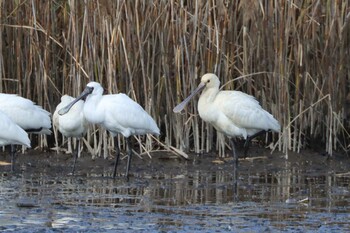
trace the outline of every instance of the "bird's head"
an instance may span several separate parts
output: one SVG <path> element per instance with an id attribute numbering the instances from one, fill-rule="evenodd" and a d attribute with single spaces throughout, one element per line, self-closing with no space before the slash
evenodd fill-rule
<path id="1" fill-rule="evenodd" d="M 80 99 L 84 100 L 86 99 L 88 95 L 102 95 L 103 93 L 103 89 L 101 85 L 99 83 L 95 82 L 89 82 L 83 92 L 74 100 L 65 107 L 61 109 L 58 113 L 59 115 L 63 115 L 67 113 L 75 103 L 77 103 Z"/>
<path id="2" fill-rule="evenodd" d="M 208 73 L 202 76 L 200 85 L 205 86 L 205 88 L 219 88 L 220 84 L 219 78 L 216 75 L 212 73 Z"/>
<path id="3" fill-rule="evenodd" d="M 220 82 L 218 78 L 215 74 L 211 73 L 206 73 L 208 74 L 203 75 L 201 79 L 201 81 L 197 88 L 185 99 L 173 109 L 173 112 L 177 113 L 183 110 L 184 108 L 190 100 L 191 98 L 204 89 L 215 88 L 217 88 L 218 89 L 220 85 Z"/>
<path id="4" fill-rule="evenodd" d="M 89 94 L 96 95 L 103 95 L 104 90 L 102 86 L 101 87 L 100 83 L 94 82 L 89 82 L 86 87 L 84 91 L 83 92 L 83 93 L 86 92 L 88 96 Z"/>

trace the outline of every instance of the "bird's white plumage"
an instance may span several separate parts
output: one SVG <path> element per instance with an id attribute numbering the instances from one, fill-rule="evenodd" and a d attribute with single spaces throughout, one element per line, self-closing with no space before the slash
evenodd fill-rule
<path id="1" fill-rule="evenodd" d="M 46 134 L 51 134 L 51 120 L 50 118 L 51 114 L 40 106 L 34 104 L 31 100 L 12 94 L 8 94 L 0 93 L 0 108 L 7 116 L 24 130 L 32 130 L 41 129 L 36 132 L 33 131 L 33 133 Z"/>
<path id="2" fill-rule="evenodd" d="M 276 132 L 280 132 L 280 126 L 277 120 L 269 113 L 262 108 L 259 103 L 254 97 L 239 91 L 219 91 L 220 82 L 218 78 L 215 74 L 207 73 L 201 78 L 201 82 L 196 90 L 196 92 L 203 90 L 198 102 L 198 111 L 201 118 L 205 121 L 213 125 L 216 130 L 230 137 L 240 136 L 246 139 L 249 136 L 251 136 L 262 130 L 271 130 Z M 173 110 L 177 112 L 181 111 L 189 100 L 191 98 L 187 98 Z M 193 92 L 190 97 L 195 96 Z"/>
<path id="3" fill-rule="evenodd" d="M 281 129 L 276 119 L 269 113 L 263 109 L 255 99 L 251 96 L 239 91 L 219 91 L 213 101 L 206 103 L 205 98 L 201 96 L 198 103 L 198 110 L 201 117 L 204 121 L 209 122 L 219 131 L 229 136 L 241 136 L 246 138 L 262 130 L 268 130 L 270 129 L 277 132 Z"/>
<path id="4" fill-rule="evenodd" d="M 95 82 L 90 82 L 82 93 L 73 101 L 65 107 L 58 111 L 58 114 L 63 115 L 67 113 L 78 100 L 86 98 L 84 106 L 84 115 L 87 121 L 93 124 L 100 124 L 110 132 L 114 137 L 119 133 L 123 135 L 126 139 L 128 150 L 128 157 L 126 175 L 128 177 L 131 161 L 132 151 L 129 136 L 134 135 L 154 134 L 159 135 L 160 131 L 152 117 L 138 104 L 124 94 L 103 95 L 103 89 L 99 83 Z M 118 143 L 116 141 L 116 150 L 117 154 L 113 173 L 113 177 L 115 177 L 120 154 Z"/>
<path id="5" fill-rule="evenodd" d="M 11 144 L 18 145 L 24 145 L 28 147 L 30 147 L 30 141 L 26 132 L 9 118 L 6 114 L 1 111 L 0 112 L 0 146 L 11 145 Z"/>
<path id="6" fill-rule="evenodd" d="M 83 137 L 86 133 L 88 126 L 88 124 L 84 116 L 83 110 L 84 106 L 84 101 L 82 100 L 78 101 L 70 110 L 67 114 L 61 115 L 57 114 L 59 110 L 66 106 L 75 99 L 69 95 L 65 95 L 61 97 L 61 102 L 57 106 L 55 111 L 53 115 L 53 124 L 64 136 L 69 137 L 74 137 L 79 138 Z"/>
<path id="7" fill-rule="evenodd" d="M 149 133 L 159 135 L 159 129 L 151 116 L 137 103 L 124 94 L 117 94 L 103 95 L 103 89 L 99 83 L 91 82 L 86 86 L 93 88 L 93 90 L 91 94 L 87 96 L 84 108 L 84 114 L 87 120 L 88 121 L 95 124 L 100 124 L 114 135 L 121 133 L 124 137 L 128 137 L 132 135 L 141 135 Z"/>

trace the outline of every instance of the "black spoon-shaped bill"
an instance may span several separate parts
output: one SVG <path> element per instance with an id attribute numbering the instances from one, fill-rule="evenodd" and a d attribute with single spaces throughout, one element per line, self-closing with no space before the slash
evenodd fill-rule
<path id="1" fill-rule="evenodd" d="M 94 88 L 90 87 L 87 86 L 81 94 L 74 100 L 66 106 L 59 110 L 58 113 L 59 115 L 63 115 L 69 112 L 69 111 L 75 103 L 76 103 L 81 99 L 83 99 L 88 95 L 92 93 L 93 89 Z"/>

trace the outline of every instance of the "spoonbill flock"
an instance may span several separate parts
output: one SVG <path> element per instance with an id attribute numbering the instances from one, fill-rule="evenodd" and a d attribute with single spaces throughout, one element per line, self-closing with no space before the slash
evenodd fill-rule
<path id="1" fill-rule="evenodd" d="M 128 180 L 132 155 L 131 136 L 148 134 L 159 135 L 160 131 L 154 119 L 137 103 L 123 93 L 103 95 L 103 88 L 98 82 L 89 82 L 81 94 L 76 98 L 67 95 L 61 96 L 61 101 L 57 106 L 53 116 L 53 123 L 63 136 L 77 138 L 78 142 L 74 154 L 74 162 L 72 172 L 74 174 L 76 162 L 80 151 L 80 141 L 87 131 L 88 124 L 98 124 L 105 128 L 115 139 L 115 147 L 116 153 L 113 174 L 113 178 L 115 178 L 120 155 L 120 150 L 116 136 L 119 134 L 125 137 L 128 157 L 125 176 Z M 198 112 L 202 120 L 211 124 L 217 130 L 230 138 L 234 163 L 238 165 L 238 157 L 236 153 L 233 138 L 240 137 L 246 138 L 245 149 L 246 154 L 251 140 L 255 137 L 269 131 L 280 132 L 280 124 L 270 113 L 263 109 L 254 97 L 239 91 L 220 91 L 220 79 L 214 74 L 208 73 L 202 76 L 200 84 L 192 93 L 172 110 L 176 113 L 181 112 L 187 104 L 198 92 L 202 91 L 198 103 Z M 14 170 L 15 152 L 15 145 L 31 146 L 27 133 L 51 134 L 51 124 L 50 113 L 30 100 L 12 94 L 0 94 L 0 146 L 11 145 L 12 166 L 10 170 Z"/>

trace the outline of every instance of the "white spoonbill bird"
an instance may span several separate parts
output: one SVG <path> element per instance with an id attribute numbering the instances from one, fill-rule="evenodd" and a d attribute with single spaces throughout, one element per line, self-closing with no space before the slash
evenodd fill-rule
<path id="1" fill-rule="evenodd" d="M 0 93 L 0 109 L 6 114 L 17 124 L 28 133 L 43 134 L 49 135 L 52 133 L 50 129 L 51 125 L 50 113 L 30 100 L 19 96 L 14 94 L 8 94 Z"/>
<path id="2" fill-rule="evenodd" d="M 103 95 L 103 89 L 99 83 L 95 82 L 89 82 L 86 87 L 79 97 L 67 106 L 59 111 L 60 115 L 67 113 L 69 110 L 76 102 L 85 97 L 86 99 L 84 106 L 84 113 L 85 117 L 89 123 L 102 125 L 105 128 L 115 137 L 119 133 L 126 137 L 126 140 L 128 148 L 128 158 L 126 172 L 126 178 L 128 178 L 132 153 L 132 150 L 130 142 L 130 136 L 135 135 L 154 134 L 159 135 L 160 131 L 152 117 L 137 103 L 126 95 L 121 93 L 119 94 L 115 94 Z M 116 139 L 116 153 L 117 151 L 113 175 L 114 178 L 116 175 L 116 171 L 119 159 L 120 151 Z"/>
<path id="3" fill-rule="evenodd" d="M 28 139 L 28 134 L 20 127 L 14 122 L 4 113 L 0 110 L 0 146 L 13 145 L 24 145 L 28 147 L 31 147 L 29 137 Z M 11 169 L 13 172 L 14 160 L 14 154 L 12 154 L 11 163 Z"/>
<path id="4" fill-rule="evenodd" d="M 61 96 L 61 102 L 57 106 L 55 111 L 53 115 L 53 123 L 56 128 L 60 131 L 60 133 L 66 137 L 73 137 L 78 139 L 78 144 L 77 142 L 76 148 L 74 152 L 74 160 L 72 172 L 74 176 L 75 167 L 76 163 L 80 150 L 81 139 L 86 133 L 88 126 L 88 124 L 84 116 L 83 110 L 84 104 L 84 100 L 79 100 L 71 109 L 67 114 L 61 115 L 58 114 L 58 111 L 76 99 L 68 95 Z"/>
<path id="5" fill-rule="evenodd" d="M 0 93 L 0 107 L 1 111 L 5 113 L 9 118 L 24 130 L 28 133 L 43 134 L 51 135 L 51 120 L 50 118 L 51 114 L 45 110 L 40 106 L 34 104 L 31 100 L 18 96 L 14 94 L 8 94 Z M 11 144 L 11 153 L 14 158 L 15 146 Z"/>
<path id="6" fill-rule="evenodd" d="M 200 84 L 183 102 L 176 106 L 173 110 L 176 113 L 181 111 L 195 94 L 202 90 L 203 90 L 198 102 L 198 111 L 201 118 L 205 121 L 213 125 L 216 130 L 231 138 L 239 136 L 246 139 L 245 148 L 246 146 L 245 155 L 246 153 L 251 139 L 270 130 L 276 132 L 280 132 L 280 124 L 273 116 L 262 108 L 259 103 L 254 97 L 239 91 L 219 91 L 220 82 L 217 76 L 211 73 L 208 73 L 202 76 Z M 238 157 L 236 156 L 234 142 L 231 140 L 233 156 L 236 164 L 238 161 Z"/>

